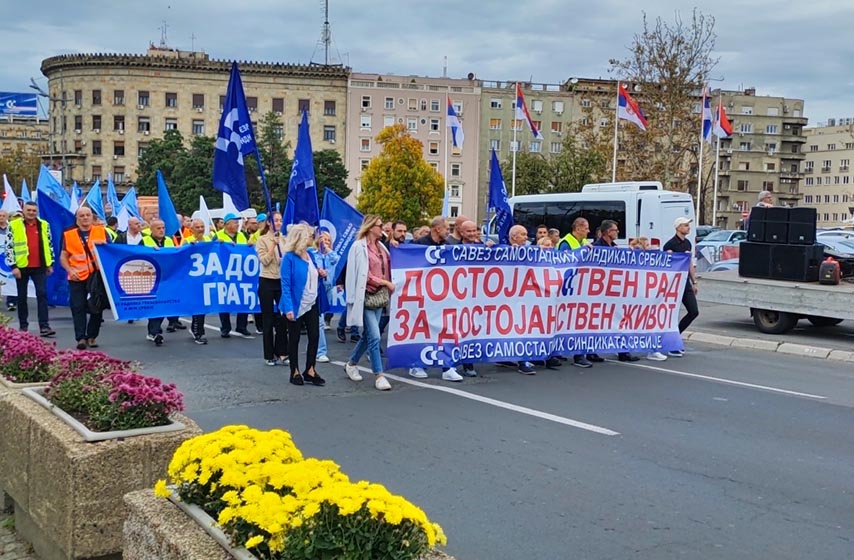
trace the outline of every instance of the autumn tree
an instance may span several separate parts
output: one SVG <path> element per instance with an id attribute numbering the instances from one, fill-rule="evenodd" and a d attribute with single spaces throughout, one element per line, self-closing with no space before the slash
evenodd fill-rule
<path id="1" fill-rule="evenodd" d="M 0 175 L 5 174 L 9 182 L 17 194 L 21 194 L 19 189 L 23 179 L 27 179 L 29 188 L 35 189 L 35 180 L 38 176 L 41 160 L 40 156 L 33 152 L 26 150 L 20 145 L 14 151 L 0 158 Z"/>
<path id="2" fill-rule="evenodd" d="M 686 22 L 677 11 L 672 24 L 659 17 L 651 24 L 644 13 L 642 31 L 634 36 L 627 58 L 610 60 L 611 70 L 628 88 L 646 114 L 648 121 L 647 130 L 643 131 L 631 125 L 621 126 L 619 145 L 620 166 L 617 173 L 619 180 L 657 179 L 669 189 L 696 192 L 696 176 L 690 176 L 689 171 L 692 163 L 697 164 L 700 120 L 698 105 L 702 90 L 718 60 L 712 56 L 716 40 L 715 19 L 695 9 Z M 613 110 L 609 117 L 613 128 Z"/>
<path id="3" fill-rule="evenodd" d="M 395 219 L 404 221 L 410 226 L 421 225 L 441 212 L 444 188 L 444 178 L 423 159 L 423 143 L 410 136 L 404 125 L 398 124 L 383 129 L 375 139 L 382 147 L 381 153 L 370 162 L 361 177 L 362 190 L 358 202 L 358 209 L 365 214 L 372 213 L 380 215 L 385 219 Z"/>

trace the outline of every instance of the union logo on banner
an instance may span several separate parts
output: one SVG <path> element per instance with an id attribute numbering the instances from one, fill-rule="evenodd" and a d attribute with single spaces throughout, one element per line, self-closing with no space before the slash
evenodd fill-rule
<path id="1" fill-rule="evenodd" d="M 134 258 L 123 263 L 118 269 L 117 275 L 119 288 L 121 293 L 120 297 L 134 298 L 152 296 L 156 289 L 159 277 L 159 270 L 155 263 L 149 259 L 139 258 Z"/>

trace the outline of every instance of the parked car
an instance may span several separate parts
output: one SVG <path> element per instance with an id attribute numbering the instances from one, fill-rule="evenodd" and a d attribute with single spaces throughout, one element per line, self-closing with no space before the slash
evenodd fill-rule
<path id="1" fill-rule="evenodd" d="M 736 245 L 747 238 L 747 232 L 743 230 L 721 230 L 710 233 L 703 241 L 696 244 L 696 254 L 698 258 L 702 256 L 711 263 L 728 258 L 724 253 L 724 248 Z"/>
<path id="2" fill-rule="evenodd" d="M 708 271 L 713 272 L 728 270 L 738 270 L 739 264 L 739 258 L 733 258 L 719 261 L 711 265 Z"/>
<path id="3" fill-rule="evenodd" d="M 720 231 L 721 229 L 720 227 L 707 225 L 698 225 L 695 229 L 695 238 L 697 243 L 701 242 L 704 239 L 713 232 Z"/>

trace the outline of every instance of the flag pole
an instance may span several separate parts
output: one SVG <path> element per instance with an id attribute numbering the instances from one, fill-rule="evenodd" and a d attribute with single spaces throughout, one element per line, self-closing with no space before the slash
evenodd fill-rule
<path id="1" fill-rule="evenodd" d="M 517 132 L 516 119 L 518 107 L 515 106 L 518 99 L 514 102 L 514 110 L 513 117 L 511 120 L 511 126 L 513 129 L 513 139 L 511 144 L 512 160 L 512 169 L 511 190 L 512 192 L 511 197 L 515 197 L 516 173 L 516 152 L 518 151 L 517 138 Z M 518 81 L 515 88 L 519 87 Z M 516 93 L 517 89 L 514 89 L 514 93 Z"/>
<path id="2" fill-rule="evenodd" d="M 713 197 L 712 226 L 716 226 L 717 198 L 718 194 L 719 174 L 720 150 L 721 140 L 720 135 L 716 134 L 717 141 L 716 146 L 715 171 Z M 716 121 L 719 122 L 721 114 L 722 92 L 719 95 L 719 103 Z"/>
<path id="3" fill-rule="evenodd" d="M 700 221 L 701 192 L 702 186 L 703 152 L 705 140 L 703 133 L 703 126 L 705 117 L 704 113 L 706 96 L 706 87 L 704 84 L 703 97 L 701 103 L 700 117 L 699 150 L 698 175 L 695 206 L 695 223 L 699 225 Z"/>
<path id="4" fill-rule="evenodd" d="M 444 174 L 443 172 L 444 180 L 443 203 L 443 212 L 444 210 L 444 200 L 448 200 L 448 158 L 449 160 L 448 151 L 448 129 L 449 127 L 447 121 L 444 128 Z M 446 102 L 449 107 L 451 102 L 450 97 L 450 88 L 449 86 L 446 95 Z M 446 107 L 446 121 L 448 120 L 449 110 Z"/>
<path id="5" fill-rule="evenodd" d="M 619 108 L 619 91 L 620 83 L 618 79 L 617 84 L 617 95 L 615 112 L 614 133 L 614 142 L 612 164 L 612 183 L 616 182 L 617 151 L 618 141 Z"/>

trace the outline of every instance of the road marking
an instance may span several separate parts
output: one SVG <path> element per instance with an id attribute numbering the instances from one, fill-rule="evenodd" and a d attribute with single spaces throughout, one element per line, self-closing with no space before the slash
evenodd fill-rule
<path id="1" fill-rule="evenodd" d="M 662 372 L 670 374 L 737 386 L 762 390 L 790 396 L 794 396 L 822 400 L 828 399 L 828 397 L 767 386 L 738 381 L 729 379 L 721 378 L 686 372 L 655 366 L 643 364 L 620 362 L 616 360 L 609 359 L 606 361 L 622 365 L 643 368 Z"/>
<path id="2" fill-rule="evenodd" d="M 453 388 L 428 384 L 392 374 L 384 373 L 385 376 L 396 381 L 414 386 L 446 393 L 471 400 L 538 418 L 603 435 L 612 436 L 621 435 L 617 432 L 606 428 L 548 413 L 483 396 Z M 359 370 L 368 373 L 372 373 L 371 369 L 358 365 Z M 338 361 L 332 361 L 331 363 L 344 367 L 345 362 Z"/>

